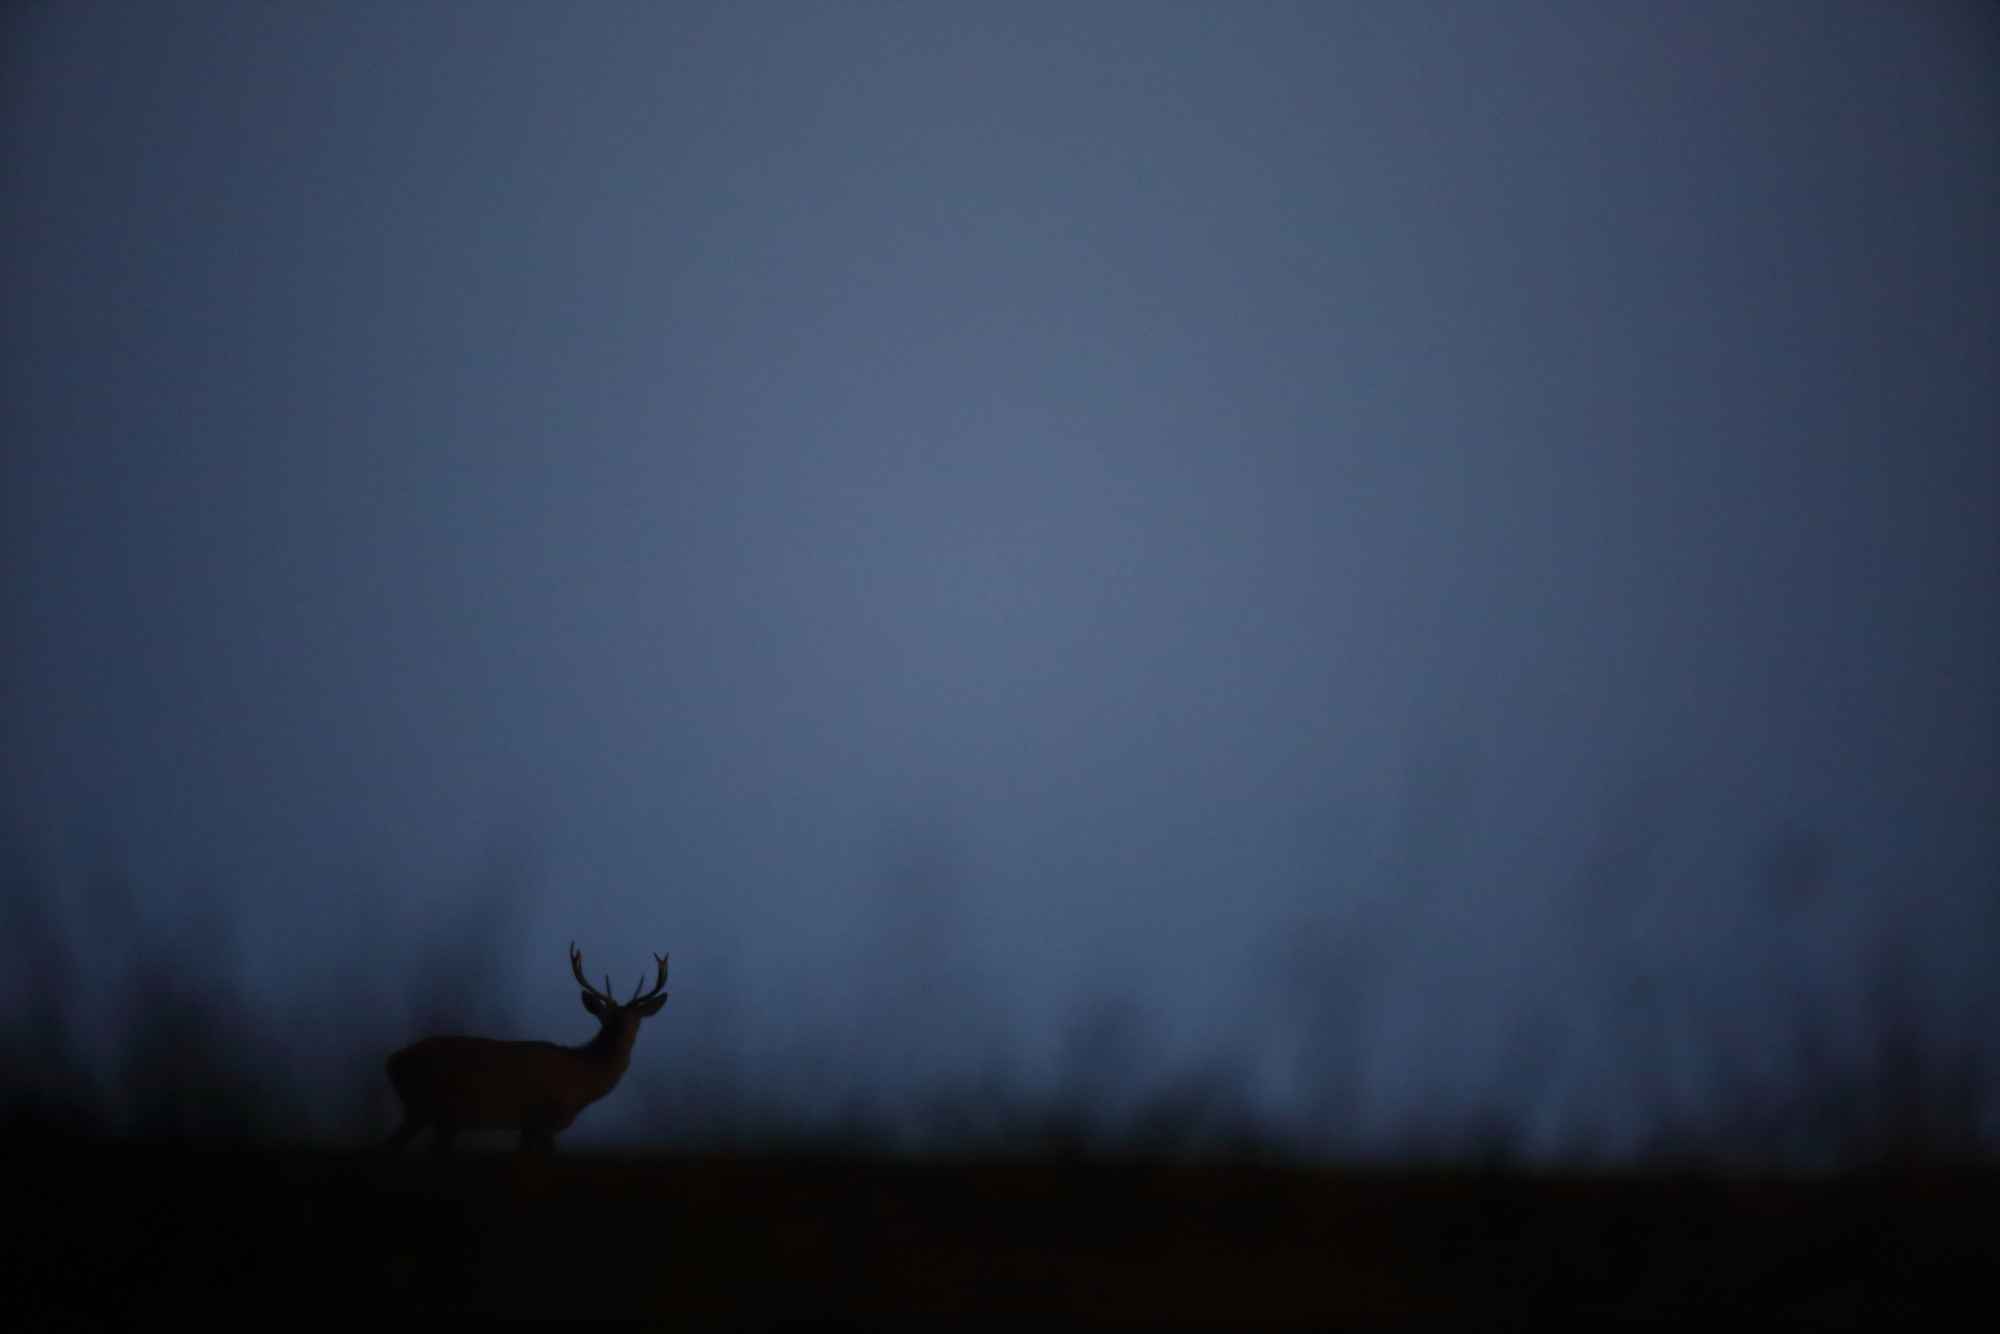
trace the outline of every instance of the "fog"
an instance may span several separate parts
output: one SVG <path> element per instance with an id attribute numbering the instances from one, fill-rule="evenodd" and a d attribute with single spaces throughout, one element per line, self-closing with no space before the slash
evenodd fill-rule
<path id="1" fill-rule="evenodd" d="M 381 1056 L 429 1030 L 584 1041 L 567 944 L 619 983 L 670 951 L 672 1000 L 641 1036 L 627 1085 L 577 1123 L 577 1142 L 740 1139 L 799 1124 L 973 1136 L 1026 1119 L 1087 1135 L 1251 1124 L 1311 1150 L 1635 1154 L 1680 1134 L 1777 1153 L 1896 1130 L 1991 1144 L 1996 1125 L 1995 628 L 2000 41 L 1984 6 L 1148 4 L 51 6 L 11 10 L 4 45 L 4 695 L 11 1083 L 120 1127 L 186 1123 L 364 1140 L 389 1129 Z"/>

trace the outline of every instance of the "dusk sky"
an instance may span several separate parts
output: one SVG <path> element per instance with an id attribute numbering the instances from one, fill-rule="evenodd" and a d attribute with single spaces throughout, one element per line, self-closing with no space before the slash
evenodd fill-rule
<path id="1" fill-rule="evenodd" d="M 583 1118 L 574 1137 L 651 1133 L 723 1083 L 810 1113 L 994 1070 L 1027 1089 L 1085 1080 L 1106 1100 L 1212 1058 L 1272 1117 L 1310 1120 L 1348 1061 L 1344 1124 L 1379 1136 L 1501 1096 L 1539 1137 L 1636 1126 L 1651 1079 L 1700 1089 L 1703 1044 L 1777 1032 L 1798 992 L 1844 1015 L 1890 926 L 1918 960 L 1929 1025 L 1992 1039 L 2000 897 L 1994 606 L 2000 555 L 2000 28 L 1984 4 L 589 3 L 55 4 L 9 8 L 0 70 L 5 808 L 11 893 L 35 894 L 71 943 L 87 1030 L 118 1022 L 114 977 L 136 938 L 204 985 L 238 987 L 312 1078 L 318 1050 L 387 1053 L 436 1016 L 478 1032 L 584 1040 L 567 943 L 620 983 L 671 950 L 673 999 L 638 1041 L 633 1087 Z M 1640 984 L 1670 1042 L 1635 1058 L 1621 1018 Z M 93 878 L 128 876 L 145 929 L 105 923 Z M 433 938 L 464 950 L 449 979 L 414 976 Z"/>

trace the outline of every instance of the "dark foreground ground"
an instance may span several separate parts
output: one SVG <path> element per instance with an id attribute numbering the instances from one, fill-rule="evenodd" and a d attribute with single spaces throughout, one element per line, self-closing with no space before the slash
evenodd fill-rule
<path id="1" fill-rule="evenodd" d="M 451 1310 L 506 1317 L 629 1316 L 694 1327 L 849 1321 L 868 1324 L 1056 1314 L 1083 1321 L 1328 1324 L 1481 1323 L 1570 1312 L 1604 1318 L 1675 1321 L 1733 1311 L 1817 1325 L 1871 1325 L 1980 1302 L 2000 1275 L 2000 1174 L 1936 1173 L 1813 1183 L 1660 1176 L 1578 1178 L 1047 1162 L 911 1162 L 832 1157 L 612 1158 L 569 1153 L 545 1162 L 471 1153 L 450 1161 L 265 1150 L 187 1152 L 72 1143 L 38 1150 L 16 1143 L 8 1189 L 4 1322 L 19 1328 L 69 1327 L 76 1316 L 120 1325 L 237 1315 L 267 1320 Z"/>

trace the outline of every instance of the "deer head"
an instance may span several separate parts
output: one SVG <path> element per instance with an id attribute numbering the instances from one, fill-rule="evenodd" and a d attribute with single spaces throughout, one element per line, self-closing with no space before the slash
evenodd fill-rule
<path id="1" fill-rule="evenodd" d="M 582 989 L 581 1000 L 585 1009 L 601 1022 L 601 1038 L 628 1054 L 642 1020 L 656 1014 L 666 1001 L 668 993 L 664 990 L 668 972 L 668 957 L 655 954 L 657 968 L 655 980 L 650 990 L 641 995 L 645 982 L 642 972 L 631 998 L 621 1004 L 612 994 L 610 976 L 606 975 L 606 988 L 600 992 L 589 983 L 582 970 L 582 956 L 572 941 L 569 951 L 572 973 Z"/>

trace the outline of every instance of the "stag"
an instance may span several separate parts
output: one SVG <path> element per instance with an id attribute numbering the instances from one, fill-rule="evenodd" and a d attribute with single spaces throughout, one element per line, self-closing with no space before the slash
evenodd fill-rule
<path id="1" fill-rule="evenodd" d="M 641 1021 L 657 1013 L 667 999 L 668 956 L 655 954 L 657 973 L 648 991 L 642 973 L 632 997 L 622 1004 L 612 996 L 610 977 L 601 992 L 584 978 L 581 955 L 572 941 L 569 952 L 572 973 L 582 988 L 582 1006 L 600 1021 L 600 1031 L 587 1043 L 571 1047 L 543 1041 L 508 1041 L 466 1036 L 430 1036 L 392 1054 L 386 1064 L 388 1077 L 403 1107 L 403 1121 L 384 1148 L 397 1153 L 426 1128 L 433 1130 L 433 1149 L 443 1154 L 460 1131 L 505 1130 L 518 1132 L 521 1151 L 553 1152 L 555 1136 L 567 1128 L 584 1108 L 608 1095 L 626 1072 Z"/>

